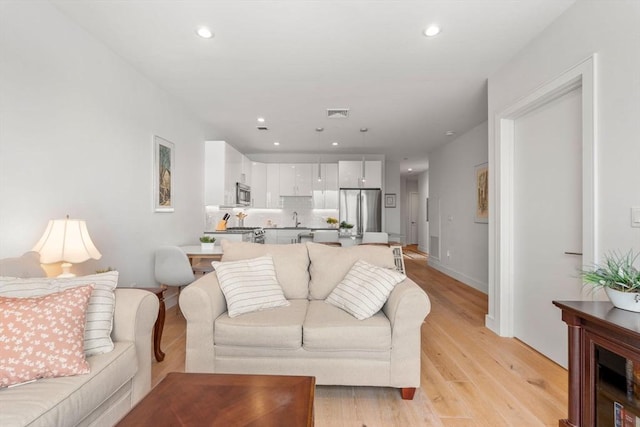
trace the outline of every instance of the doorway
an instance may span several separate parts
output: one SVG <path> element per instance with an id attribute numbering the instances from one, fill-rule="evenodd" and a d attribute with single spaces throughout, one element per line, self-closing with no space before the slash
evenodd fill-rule
<path id="1" fill-rule="evenodd" d="M 526 257 L 525 249 L 517 247 L 522 219 L 516 217 L 518 192 L 517 183 L 518 174 L 516 160 L 518 147 L 516 137 L 518 120 L 558 100 L 560 104 L 564 96 L 578 89 L 581 97 L 574 99 L 580 106 L 580 152 L 578 156 L 581 170 L 580 177 L 581 187 L 577 191 L 582 199 L 578 215 L 581 219 L 581 250 L 570 247 L 571 242 L 566 242 L 556 259 L 566 258 L 565 251 L 582 253 L 581 265 L 589 265 L 596 262 L 597 247 L 595 141 L 595 70 L 597 58 L 595 54 L 495 114 L 495 120 L 490 130 L 489 168 L 495 172 L 489 174 L 490 187 L 489 198 L 489 312 L 486 317 L 486 326 L 501 336 L 513 337 L 516 329 L 516 300 L 519 291 L 516 275 L 518 257 Z M 549 173 L 544 159 L 538 162 L 538 173 Z M 547 201 L 535 209 L 553 209 L 553 202 Z M 531 275 L 548 267 L 540 263 Z M 566 325 L 560 323 L 558 327 L 566 338 Z M 548 326 L 540 327 L 541 333 L 551 332 Z M 579 300 L 585 298 L 581 293 Z M 568 95 L 568 99 L 576 95 Z M 535 256 L 529 258 L 536 261 Z"/>
<path id="2" fill-rule="evenodd" d="M 409 233 L 408 244 L 418 244 L 418 232 L 419 200 L 418 193 L 412 191 L 410 194 L 409 213 L 410 211 L 409 220 Z"/>
<path id="3" fill-rule="evenodd" d="M 561 311 L 551 304 L 553 300 L 580 300 L 582 296 L 581 282 L 576 273 L 582 265 L 582 257 L 578 254 L 582 252 L 582 130 L 581 113 L 582 91 L 581 86 L 532 110 L 514 120 L 514 222 L 513 226 L 514 256 L 514 336 L 566 368 L 568 351 L 566 327 L 561 319 Z"/>

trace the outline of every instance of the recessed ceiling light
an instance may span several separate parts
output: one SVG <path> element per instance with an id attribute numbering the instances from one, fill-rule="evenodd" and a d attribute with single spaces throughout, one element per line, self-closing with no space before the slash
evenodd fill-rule
<path id="1" fill-rule="evenodd" d="M 367 132 L 368 130 L 368 128 L 364 127 L 362 128 L 360 128 L 360 132 Z"/>
<path id="2" fill-rule="evenodd" d="M 412 172 L 414 170 L 412 168 L 408 168 L 408 172 Z"/>
<path id="3" fill-rule="evenodd" d="M 265 118 L 263 117 L 258 117 L 257 120 L 258 122 L 263 123 L 265 122 Z"/>
<path id="4" fill-rule="evenodd" d="M 455 135 L 455 132 L 451 130 L 447 131 L 445 133 L 446 136 L 451 136 Z"/>
<path id="5" fill-rule="evenodd" d="M 276 142 L 273 143 L 274 146 L 279 146 L 280 144 L 280 143 L 276 141 Z"/>
<path id="6" fill-rule="evenodd" d="M 439 34 L 441 30 L 439 29 L 441 28 L 436 25 L 432 25 L 430 26 L 424 30 L 424 35 L 427 37 L 431 37 L 435 36 Z"/>
<path id="7" fill-rule="evenodd" d="M 340 144 L 337 142 L 332 142 L 331 146 L 332 145 L 333 146 L 337 146 Z"/>
<path id="8" fill-rule="evenodd" d="M 213 34 L 209 28 L 205 27 L 199 27 L 196 32 L 198 36 L 202 37 L 203 38 L 208 39 L 212 38 L 214 34 Z"/>
<path id="9" fill-rule="evenodd" d="M 321 132 L 325 129 L 322 127 L 318 127 L 314 129 L 316 130 L 314 131 L 319 132 Z"/>

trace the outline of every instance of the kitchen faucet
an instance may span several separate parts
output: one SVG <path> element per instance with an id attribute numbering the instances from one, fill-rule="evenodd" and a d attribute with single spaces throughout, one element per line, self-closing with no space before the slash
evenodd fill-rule
<path id="1" fill-rule="evenodd" d="M 296 228 L 302 223 L 298 222 L 298 214 L 295 210 L 293 213 L 292 219 L 293 217 L 294 223 Z"/>

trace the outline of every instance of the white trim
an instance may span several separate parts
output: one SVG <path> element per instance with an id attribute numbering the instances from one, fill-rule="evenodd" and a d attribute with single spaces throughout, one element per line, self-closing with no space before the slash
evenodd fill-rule
<path id="1" fill-rule="evenodd" d="M 479 280 L 473 278 L 462 273 L 457 270 L 453 269 L 441 264 L 440 260 L 436 260 L 430 257 L 428 259 L 428 265 L 433 268 L 483 293 L 487 287 L 487 284 Z"/>
<path id="2" fill-rule="evenodd" d="M 490 188 L 490 205 L 496 208 L 489 211 L 489 312 L 485 319 L 485 326 L 502 336 L 513 336 L 514 310 L 513 306 L 514 280 L 513 236 L 514 208 L 514 123 L 517 118 L 577 88 L 582 88 L 582 100 L 583 208 L 583 264 L 591 264 L 596 261 L 597 245 L 597 214 L 596 207 L 597 197 L 596 140 L 596 92 L 595 81 L 596 53 L 541 87 L 496 114 L 494 123 L 495 141 L 489 148 Z"/>

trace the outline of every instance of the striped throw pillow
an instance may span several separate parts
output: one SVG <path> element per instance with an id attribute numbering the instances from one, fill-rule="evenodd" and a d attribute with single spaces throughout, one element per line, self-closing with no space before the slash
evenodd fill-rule
<path id="1" fill-rule="evenodd" d="M 391 269 L 379 267 L 359 259 L 352 267 L 344 278 L 329 295 L 325 301 L 330 304 L 342 309 L 360 320 L 366 319 L 374 315 L 383 307 L 395 285 L 406 279 L 405 275 Z"/>
<path id="2" fill-rule="evenodd" d="M 220 262 L 214 261 L 212 264 L 217 275 L 220 286 L 227 302 L 228 313 L 229 317 L 235 317 L 241 314 L 282 306 L 288 306 L 289 302 L 284 296 L 282 288 L 277 280 L 274 264 L 271 256 L 265 256 L 247 260 Z"/>
<path id="3" fill-rule="evenodd" d="M 86 315 L 86 323 L 84 335 L 84 348 L 85 356 L 100 354 L 112 351 L 114 347 L 111 336 L 115 306 L 115 290 L 118 280 L 118 271 L 110 271 L 105 273 L 67 278 L 35 278 L 25 279 L 0 277 L 0 296 L 9 297 L 33 297 L 46 295 L 81 286 L 90 284 L 94 285 Z"/>

